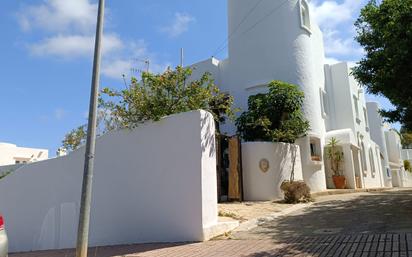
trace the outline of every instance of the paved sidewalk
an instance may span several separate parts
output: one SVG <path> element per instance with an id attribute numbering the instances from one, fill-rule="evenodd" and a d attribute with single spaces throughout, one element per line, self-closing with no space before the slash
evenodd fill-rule
<path id="1" fill-rule="evenodd" d="M 171 244 L 144 244 L 136 245 L 92 248 L 89 252 L 89 257 L 149 257 L 154 256 L 187 257 L 192 256 L 196 257 L 217 256 L 227 257 L 288 256 L 394 256 L 412 256 L 412 190 L 394 190 L 392 191 L 329 196 L 325 196 L 318 198 L 316 203 L 287 215 L 283 215 L 261 224 L 251 230 L 235 231 L 229 235 L 230 240 L 217 240 L 201 243 Z M 16 254 L 12 254 L 8 257 L 74 257 L 74 250 L 66 250 L 64 251 L 55 251 Z"/>
<path id="2" fill-rule="evenodd" d="M 299 237 L 287 240 L 277 242 L 272 240 L 224 240 L 212 241 L 204 243 L 184 244 L 154 244 L 93 248 L 89 252 L 89 257 L 186 257 L 192 256 L 195 257 L 238 257 L 242 256 L 246 257 L 271 256 L 326 256 L 341 257 L 391 256 L 408 257 L 412 256 L 412 233 L 406 234 L 371 234 L 349 235 L 318 236 L 312 237 Z M 74 251 L 55 251 L 53 252 L 42 252 L 19 254 L 13 254 L 9 257 L 74 257 Z"/>

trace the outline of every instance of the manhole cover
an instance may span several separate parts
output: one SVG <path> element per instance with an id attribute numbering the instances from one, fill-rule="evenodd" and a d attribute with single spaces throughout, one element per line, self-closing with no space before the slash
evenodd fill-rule
<path id="1" fill-rule="evenodd" d="M 339 233 L 342 229 L 343 228 L 328 228 L 324 229 L 319 229 L 314 231 L 315 234 L 335 234 Z"/>

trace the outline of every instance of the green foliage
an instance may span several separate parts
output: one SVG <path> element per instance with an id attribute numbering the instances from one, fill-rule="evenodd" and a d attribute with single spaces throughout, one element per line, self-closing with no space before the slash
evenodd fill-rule
<path id="1" fill-rule="evenodd" d="M 404 128 L 401 128 L 400 132 L 401 142 L 404 149 L 408 149 L 412 148 L 412 132 L 409 131 Z"/>
<path id="2" fill-rule="evenodd" d="M 131 78 L 131 84 L 126 88 L 122 90 L 118 90 L 107 88 L 103 88 L 99 100 L 99 106 L 100 110 L 98 115 L 99 135 L 120 128 L 134 128 L 147 121 L 157 121 L 166 116 L 178 113 L 202 109 L 212 113 L 216 122 L 218 133 L 219 131 L 219 123 L 224 123 L 227 118 L 233 119 L 235 110 L 232 107 L 234 101 L 233 97 L 220 91 L 211 78 L 209 73 L 205 73 L 199 80 L 191 80 L 192 70 L 189 68 L 183 68 L 179 66 L 174 70 L 169 69 L 165 72 L 161 74 L 143 73 L 140 81 L 135 78 Z M 75 150 L 85 142 L 86 134 L 86 126 L 84 125 L 72 131 L 66 135 L 62 145 L 68 150 Z"/>
<path id="3" fill-rule="evenodd" d="M 364 85 L 369 93 L 386 96 L 396 108 L 393 110 L 383 110 L 382 115 L 390 122 L 401 122 L 407 129 L 412 130 L 412 18 L 412 0 L 385 0 L 381 1 L 371 0 L 361 11 L 360 16 L 355 24 L 357 31 L 357 35 L 356 39 L 364 49 L 366 55 L 353 70 L 353 74 L 358 81 Z"/>
<path id="4" fill-rule="evenodd" d="M 13 171 L 14 170 L 9 170 L 5 172 L 0 172 L 0 180 L 11 174 Z"/>
<path id="5" fill-rule="evenodd" d="M 335 176 L 340 176 L 340 163 L 344 160 L 344 156 L 343 152 L 338 149 L 339 140 L 335 139 L 337 138 L 332 137 L 328 143 L 327 146 L 326 156 L 331 162 L 331 168 Z"/>
<path id="6" fill-rule="evenodd" d="M 309 122 L 304 118 L 301 110 L 304 98 L 303 92 L 295 85 L 279 81 L 272 81 L 269 85 L 269 92 L 266 94 L 259 94 L 249 97 L 248 102 L 249 109 L 240 116 L 236 122 L 237 128 L 240 135 L 245 141 L 254 141 L 258 140 L 278 142 L 293 143 L 300 137 L 304 136 L 307 132 L 309 128 Z"/>
<path id="7" fill-rule="evenodd" d="M 69 151 L 71 151 L 75 150 L 85 143 L 86 139 L 86 125 L 82 125 L 66 134 L 62 142 L 62 147 Z"/>
<path id="8" fill-rule="evenodd" d="M 224 122 L 227 117 L 234 118 L 234 110 L 232 109 L 233 97 L 227 94 L 221 93 L 219 89 L 211 78 L 209 73 L 205 73 L 199 80 L 189 80 L 192 73 L 192 69 L 178 66 L 175 70 L 168 70 L 161 74 L 143 73 L 141 81 L 133 78 L 129 87 L 121 91 L 105 88 L 102 90 L 102 94 L 109 97 L 110 100 L 106 101 L 102 99 L 100 104 L 112 112 L 111 113 L 122 128 L 133 128 L 146 121 L 157 121 L 166 116 L 178 113 L 201 109 L 211 112 L 217 122 Z"/>
<path id="9" fill-rule="evenodd" d="M 409 160 L 404 160 L 404 169 L 407 171 L 412 172 L 412 166 Z"/>

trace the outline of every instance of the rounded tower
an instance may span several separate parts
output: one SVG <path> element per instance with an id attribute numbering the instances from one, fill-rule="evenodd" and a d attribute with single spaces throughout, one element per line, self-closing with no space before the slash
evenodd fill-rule
<path id="1" fill-rule="evenodd" d="M 323 51 L 322 35 L 317 25 L 311 17 L 308 2 L 304 0 L 228 0 L 228 58 L 222 66 L 223 77 L 222 81 L 223 89 L 228 91 L 234 95 L 237 106 L 243 110 L 247 110 L 247 98 L 251 95 L 267 91 L 267 83 L 273 80 L 279 80 L 298 85 L 305 94 L 303 109 L 305 116 L 310 122 L 310 134 L 298 142 L 301 148 L 302 163 L 304 171 L 304 178 L 314 192 L 326 189 L 325 176 L 322 161 L 325 130 L 325 123 L 322 108 L 321 97 L 324 86 Z"/>

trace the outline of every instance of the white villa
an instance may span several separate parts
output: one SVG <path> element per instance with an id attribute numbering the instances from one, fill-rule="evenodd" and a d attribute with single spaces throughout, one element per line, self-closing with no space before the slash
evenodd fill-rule
<path id="1" fill-rule="evenodd" d="M 275 183 L 284 181 L 286 173 L 294 169 L 296 180 L 304 180 L 314 193 L 334 187 L 330 165 L 325 155 L 325 148 L 331 138 L 337 138 L 344 157 L 341 169 L 347 181 L 347 189 L 411 186 L 412 175 L 404 170 L 403 157 L 412 160 L 412 150 L 402 152 L 399 135 L 393 130 L 385 131 L 377 102 L 366 103 L 364 91 L 350 74 L 348 63 L 325 64 L 322 33 L 312 18 L 307 0 L 228 0 L 229 56 L 224 61 L 213 58 L 194 64 L 193 79 L 209 71 L 222 90 L 234 96 L 236 106 L 246 111 L 248 96 L 267 91 L 267 84 L 273 80 L 280 80 L 298 85 L 304 93 L 304 114 L 310 123 L 310 133 L 297 141 L 298 147 L 290 144 L 266 142 L 245 142 L 241 152 L 237 138 L 227 143 L 236 145 L 234 166 L 237 173 L 236 180 L 246 190 L 233 190 L 238 194 L 245 193 L 245 200 L 269 200 L 279 198 L 281 189 Z M 167 116 L 157 122 L 147 122 L 132 130 L 116 130 L 97 138 L 94 177 L 91 227 L 89 240 L 90 246 L 119 245 L 154 242 L 187 242 L 207 240 L 237 227 L 239 221 L 222 221 L 218 219 L 218 182 L 217 166 L 220 149 L 216 143 L 215 122 L 211 113 L 200 110 Z M 0 209 L 7 220 L 10 252 L 73 248 L 76 244 L 76 230 L 78 222 L 85 150 L 83 146 L 67 155 L 61 148 L 56 158 L 48 159 L 48 150 L 21 148 L 15 145 L 0 143 L 0 170 L 6 165 L 14 172 L 0 180 Z M 232 135 L 236 133 L 235 124 L 225 124 L 220 130 Z M 291 151 L 295 155 L 291 163 Z"/>
<path id="2" fill-rule="evenodd" d="M 192 65 L 195 69 L 193 76 L 197 77 L 206 72 L 210 72 L 222 91 L 230 93 L 235 99 L 235 105 L 243 110 L 247 109 L 248 96 L 267 91 L 267 83 L 273 80 L 281 80 L 298 85 L 305 94 L 304 113 L 310 124 L 310 133 L 299 141 L 303 178 L 314 192 L 333 188 L 332 175 L 324 155 L 324 148 L 332 137 L 337 138 L 345 157 L 342 169 L 346 178 L 348 188 L 364 188 L 402 186 L 403 171 L 399 145 L 394 145 L 395 132 L 384 132 L 382 119 L 378 112 L 377 103 L 366 103 L 363 89 L 350 74 L 350 69 L 347 63 L 341 63 L 330 65 L 325 63 L 322 33 L 311 15 L 307 0 L 268 1 L 248 0 L 228 0 L 228 59 L 220 60 L 213 57 Z M 237 131 L 233 123 L 223 126 L 223 130 L 229 134 L 233 134 Z"/>
<path id="3" fill-rule="evenodd" d="M 37 149 L 33 148 L 19 147 L 13 144 L 5 143 L 0 142 L 0 166 L 10 165 L 17 164 L 22 164 L 34 162 L 48 159 L 48 150 L 44 149 Z"/>

